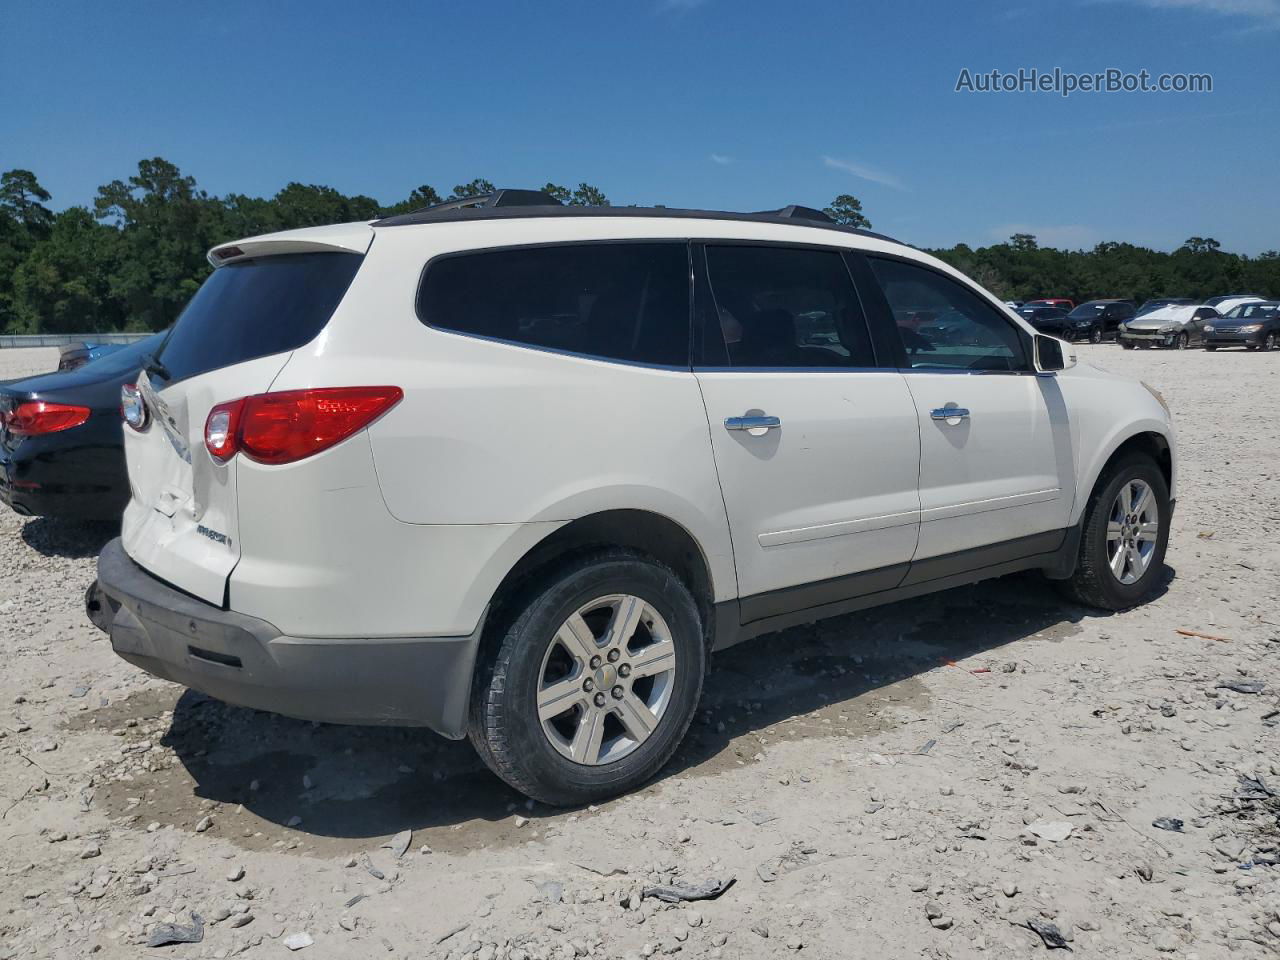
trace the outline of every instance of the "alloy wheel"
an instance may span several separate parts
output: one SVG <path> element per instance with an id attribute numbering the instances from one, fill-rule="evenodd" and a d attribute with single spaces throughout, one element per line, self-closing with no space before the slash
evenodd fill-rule
<path id="1" fill-rule="evenodd" d="M 1183 332 L 1176 338 L 1176 349 L 1180 350 L 1184 350 L 1188 347 L 1189 338 L 1187 333 Z"/>
<path id="2" fill-rule="evenodd" d="M 561 755 L 576 763 L 592 766 L 614 762 L 633 752 L 654 732 L 670 705 L 676 673 L 676 644 L 663 617 L 649 603 L 633 595 L 610 595 L 593 600 L 576 610 L 557 630 L 542 659 L 537 697 L 538 720 L 546 738 Z"/>
<path id="3" fill-rule="evenodd" d="M 1098 344 L 1102 342 L 1103 336 L 1101 328 L 1095 326 L 1091 331 L 1089 339 L 1091 343 Z"/>
<path id="4" fill-rule="evenodd" d="M 1264 351 L 1270 351 L 1274 349 L 1276 342 L 1276 336 L 1274 332 L 1269 332 L 1263 340 L 1262 349 Z"/>
<path id="5" fill-rule="evenodd" d="M 1119 582 L 1126 585 L 1136 582 L 1147 572 L 1155 553 L 1159 532 L 1159 509 L 1152 487 L 1145 480 L 1133 479 L 1122 485 L 1109 514 L 1106 536 L 1106 550 L 1109 568 Z"/>

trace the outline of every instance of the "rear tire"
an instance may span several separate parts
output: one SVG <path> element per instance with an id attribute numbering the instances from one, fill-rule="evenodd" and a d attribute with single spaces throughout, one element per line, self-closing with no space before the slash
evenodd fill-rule
<path id="1" fill-rule="evenodd" d="M 1110 611 L 1122 610 L 1139 604 L 1153 591 L 1162 574 L 1171 518 L 1171 507 L 1167 484 L 1157 464 L 1146 454 L 1132 453 L 1111 465 L 1097 483 L 1085 509 L 1077 567 L 1072 577 L 1058 584 L 1068 598 L 1082 605 Z M 1156 530 L 1146 530 L 1151 540 L 1141 541 L 1143 524 L 1131 523 L 1131 515 L 1116 520 L 1122 492 L 1127 486 L 1131 492 L 1144 489 L 1148 492 L 1154 512 Z M 1140 557 L 1146 541 L 1152 546 L 1140 565 L 1122 554 L 1118 567 L 1113 561 L 1117 548 L 1124 554 L 1125 537 L 1131 531 L 1135 537 L 1135 549 Z"/>
<path id="2" fill-rule="evenodd" d="M 702 624 L 694 598 L 671 569 L 632 550 L 612 549 L 585 556 L 533 584 L 510 604 L 493 641 L 497 648 L 488 662 L 479 667 L 471 708 L 469 738 L 488 767 L 505 782 L 533 799 L 552 805 L 579 805 L 612 797 L 645 784 L 670 759 L 687 731 L 699 700 L 705 672 L 706 648 Z"/>

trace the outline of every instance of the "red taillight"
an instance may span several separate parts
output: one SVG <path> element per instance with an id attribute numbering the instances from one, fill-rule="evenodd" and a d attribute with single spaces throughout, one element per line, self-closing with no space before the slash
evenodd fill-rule
<path id="1" fill-rule="evenodd" d="M 90 414 L 90 409 L 86 407 L 40 401 L 23 402 L 4 417 L 4 423 L 10 433 L 17 436 L 32 436 L 57 432 L 78 426 L 86 422 Z"/>
<path id="2" fill-rule="evenodd" d="M 257 395 L 214 406 L 206 422 L 206 446 L 215 461 L 225 462 L 238 452 L 260 463 L 277 465 L 294 462 L 316 454 L 340 442 L 368 425 L 402 399 L 403 393 L 399 387 L 377 386 L 308 389 Z"/>

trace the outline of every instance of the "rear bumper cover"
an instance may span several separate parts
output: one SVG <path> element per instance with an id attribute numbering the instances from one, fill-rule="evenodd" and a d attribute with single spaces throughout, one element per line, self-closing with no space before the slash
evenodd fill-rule
<path id="1" fill-rule="evenodd" d="M 88 618 L 109 634 L 114 651 L 127 661 L 156 676 L 179 683 L 229 703 L 307 720 L 349 724 L 424 726 L 452 739 L 465 737 L 472 674 L 484 619 L 471 636 L 439 638 L 295 638 L 284 636 L 269 622 L 223 609 L 190 596 L 150 575 L 127 556 L 118 537 L 107 544 L 98 558 L 98 578 L 85 595 Z"/>

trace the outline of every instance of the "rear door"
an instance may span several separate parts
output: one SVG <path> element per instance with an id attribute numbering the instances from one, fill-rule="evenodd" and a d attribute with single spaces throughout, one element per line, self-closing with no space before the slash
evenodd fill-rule
<path id="1" fill-rule="evenodd" d="M 912 400 L 901 372 L 878 368 L 863 311 L 840 250 L 780 245 L 710 243 L 695 249 L 695 370 L 705 402 L 713 450 L 730 523 L 744 623 L 779 615 L 897 586 L 915 549 L 918 521 L 919 429 Z"/>
<path id="2" fill-rule="evenodd" d="M 357 272 L 364 255 L 351 252 L 322 251 L 271 254 L 252 256 L 218 267 L 189 303 L 153 362 L 139 377 L 138 386 L 151 417 L 143 431 L 125 429 L 125 445 L 132 496 L 122 528 L 125 551 L 147 571 L 212 604 L 223 602 L 226 580 L 240 556 L 236 488 L 236 458 L 226 464 L 215 463 L 204 448 L 204 425 L 213 405 L 267 390 L 293 350 L 314 339 L 325 326 Z"/>
<path id="3" fill-rule="evenodd" d="M 920 535 L 908 583 L 1050 551 L 1060 544 L 1074 498 L 1074 460 L 1068 412 L 1055 378 L 1035 374 L 1030 357 L 1030 339 L 1005 313 L 964 283 L 924 264 L 900 258 L 867 256 L 873 287 L 866 295 L 886 327 L 905 313 L 929 309 L 947 321 L 918 331 L 898 325 L 903 352 L 900 363 L 918 412 L 920 436 Z"/>

